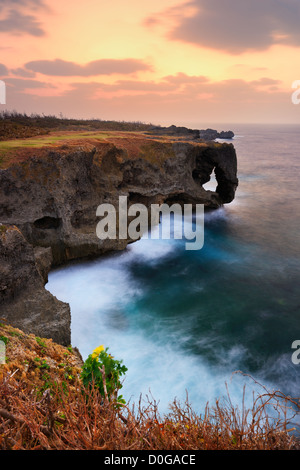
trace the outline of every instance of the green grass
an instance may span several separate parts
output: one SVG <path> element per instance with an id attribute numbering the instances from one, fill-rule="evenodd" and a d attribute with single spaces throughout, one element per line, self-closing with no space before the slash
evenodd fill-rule
<path id="1" fill-rule="evenodd" d="M 8 338 L 5 336 L 0 336 L 0 341 L 2 341 L 5 345 L 9 342 L 9 338 Z"/>
<path id="2" fill-rule="evenodd" d="M 28 147 L 29 148 L 40 148 L 44 146 L 51 145 L 67 140 L 71 140 L 86 139 L 90 138 L 103 140 L 108 137 L 108 134 L 102 133 L 97 133 L 92 132 L 88 133 L 83 133 L 65 134 L 57 136 L 45 136 L 32 138 L 20 139 L 5 141 L 0 142 L 0 150 L 5 151 L 12 149 Z"/>
<path id="3" fill-rule="evenodd" d="M 108 138 L 109 134 L 102 132 L 97 132 L 75 132 L 71 134 L 53 135 L 46 135 L 38 137 L 27 138 L 23 139 L 17 139 L 4 141 L 0 141 L 0 168 L 4 168 L 6 165 L 12 153 L 14 151 L 25 149 L 41 148 L 49 146 L 55 146 L 72 141 L 93 139 L 100 140 L 104 140 Z"/>

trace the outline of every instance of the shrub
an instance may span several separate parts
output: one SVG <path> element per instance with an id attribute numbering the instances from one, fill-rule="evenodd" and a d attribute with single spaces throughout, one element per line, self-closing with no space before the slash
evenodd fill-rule
<path id="1" fill-rule="evenodd" d="M 83 366 L 81 376 L 82 382 L 85 387 L 90 389 L 93 387 L 97 388 L 102 396 L 107 401 L 113 401 L 120 405 L 125 404 L 125 400 L 123 399 L 122 395 L 118 395 L 119 390 L 123 387 L 120 378 L 128 370 L 122 363 L 122 361 L 117 360 L 108 353 L 108 348 L 104 349 L 104 346 L 101 345 L 93 351 L 93 353 L 88 356 Z"/>

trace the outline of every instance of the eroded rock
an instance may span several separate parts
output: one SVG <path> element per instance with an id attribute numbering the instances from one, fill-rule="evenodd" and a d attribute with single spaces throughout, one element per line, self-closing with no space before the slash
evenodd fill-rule
<path id="1" fill-rule="evenodd" d="M 42 276 L 37 266 L 33 247 L 27 242 L 19 229 L 14 226 L 8 226 L 0 225 L 0 318 L 8 320 L 14 327 L 21 328 L 28 333 L 33 333 L 41 337 L 50 338 L 59 343 L 66 346 L 71 343 L 70 336 L 70 310 L 69 305 L 58 300 L 44 288 L 45 280 Z"/>
<path id="2" fill-rule="evenodd" d="M 124 249 L 131 240 L 99 240 L 96 234 L 96 227 L 99 220 L 96 215 L 97 207 L 103 203 L 110 203 L 117 207 L 119 196 L 127 196 L 129 204 L 140 202 L 147 205 L 172 201 L 201 204 L 210 209 L 217 208 L 232 201 L 238 184 L 236 154 L 232 144 L 172 142 L 162 142 L 153 140 L 120 140 L 120 144 L 105 142 L 83 149 L 75 147 L 47 151 L 42 157 L 31 157 L 27 160 L 0 171 L 0 223 L 14 228 L 2 229 L 0 252 L 0 315 L 8 318 L 12 325 L 54 339 L 59 343 L 65 344 L 70 342 L 70 311 L 68 305 L 60 302 L 43 288 L 51 266 L 73 259 L 100 255 L 108 251 Z M 214 170 L 218 184 L 215 192 L 204 190 L 203 185 L 208 182 Z"/>

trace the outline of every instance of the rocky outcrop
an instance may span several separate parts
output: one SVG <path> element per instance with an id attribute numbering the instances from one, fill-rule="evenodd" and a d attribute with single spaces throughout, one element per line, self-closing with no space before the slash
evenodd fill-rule
<path id="1" fill-rule="evenodd" d="M 215 138 L 221 139 L 225 139 L 225 140 L 229 139 L 230 140 L 234 138 L 234 132 L 232 131 L 223 131 L 219 132 L 217 137 Z"/>
<path id="2" fill-rule="evenodd" d="M 197 144 L 178 142 L 164 142 L 146 139 L 142 140 L 131 137 L 117 142 L 102 142 L 82 148 L 70 146 L 44 152 L 42 156 L 32 157 L 25 161 L 0 171 L 0 221 L 3 227 L 15 226 L 4 231 L 1 239 L 0 290 L 0 317 L 8 318 L 12 325 L 45 337 L 52 337 L 57 343 L 70 344 L 70 314 L 68 306 L 60 302 L 44 289 L 51 266 L 60 264 L 68 260 L 99 255 L 108 251 L 124 249 L 131 240 L 99 240 L 96 234 L 96 227 L 99 219 L 96 215 L 97 207 L 103 203 L 110 203 L 118 207 L 119 195 L 127 196 L 129 204 L 140 202 L 146 205 L 174 201 L 203 204 L 208 208 L 217 208 L 232 201 L 238 184 L 236 154 L 232 144 Z M 218 184 L 216 192 L 204 190 L 203 186 L 214 170 Z"/>
<path id="3" fill-rule="evenodd" d="M 234 135 L 234 131 L 223 131 L 219 132 L 216 130 L 208 128 L 199 130 L 195 129 L 191 129 L 184 127 L 180 127 L 172 125 L 168 127 L 162 127 L 156 126 L 148 131 L 149 134 L 160 135 L 164 135 L 180 137 L 184 138 L 186 140 L 196 140 L 213 141 L 217 139 L 233 139 Z"/>
<path id="4" fill-rule="evenodd" d="M 199 131 L 199 138 L 206 141 L 212 141 L 218 139 L 230 140 L 234 138 L 234 133 L 231 131 L 223 131 L 219 132 L 215 130 L 211 129 L 207 128 L 209 129 Z"/>

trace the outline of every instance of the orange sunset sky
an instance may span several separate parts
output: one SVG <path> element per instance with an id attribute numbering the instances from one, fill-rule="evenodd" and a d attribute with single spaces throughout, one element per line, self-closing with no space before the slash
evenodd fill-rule
<path id="1" fill-rule="evenodd" d="M 151 122 L 155 124 L 202 125 L 213 123 L 300 123 L 300 106 L 292 103 L 292 83 L 300 77 L 300 0 L 85 0 L 0 0 L 0 79 L 5 82 L 7 94 L 6 105 L 0 105 L 0 110 L 16 110 L 20 112 L 62 115 L 66 117 L 107 119 Z"/>

